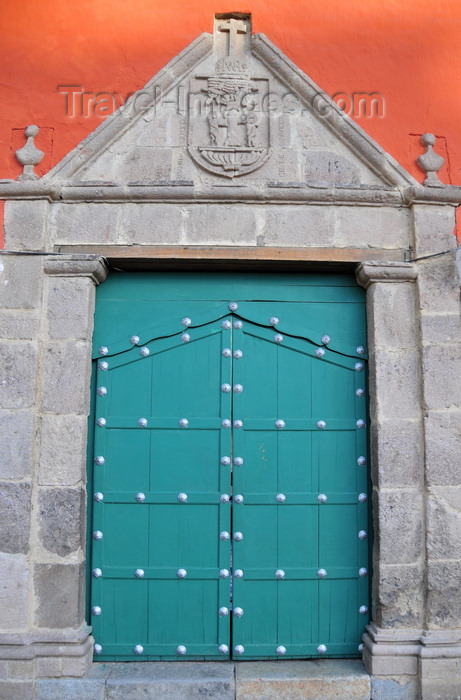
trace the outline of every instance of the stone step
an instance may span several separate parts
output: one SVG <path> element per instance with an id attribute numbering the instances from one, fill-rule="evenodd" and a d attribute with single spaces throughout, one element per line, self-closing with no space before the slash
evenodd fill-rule
<path id="1" fill-rule="evenodd" d="M 360 660 L 334 659 L 323 660 L 259 662 L 239 662 L 235 664 L 236 700 L 371 700 L 371 680 Z"/>
<path id="2" fill-rule="evenodd" d="M 83 679 L 41 679 L 36 681 L 36 700 L 185 700 L 189 700 L 201 698 L 221 700 L 235 700 L 234 666 L 233 662 L 130 662 L 128 663 L 95 663 L 87 678 Z"/>
<path id="3" fill-rule="evenodd" d="M 197 700 L 201 698 L 209 700 L 371 700 L 370 679 L 360 660 L 326 660 L 288 661 L 268 662 L 161 662 L 95 663 L 90 673 L 85 679 L 40 679 L 36 681 L 36 700 Z"/>

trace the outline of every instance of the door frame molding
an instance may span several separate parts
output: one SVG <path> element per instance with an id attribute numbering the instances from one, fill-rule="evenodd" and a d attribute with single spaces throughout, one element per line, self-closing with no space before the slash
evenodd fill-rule
<path id="1" fill-rule="evenodd" d="M 406 453 L 405 469 L 419 484 L 423 473 L 422 454 L 418 447 L 422 438 L 422 420 L 419 410 L 418 336 L 414 331 L 416 322 L 415 303 L 417 270 L 412 262 L 360 262 L 356 267 L 357 282 L 366 288 L 369 358 L 369 380 L 372 499 L 374 530 L 372 593 L 372 622 L 365 637 L 364 661 L 369 672 L 379 673 L 383 665 L 396 662 L 403 673 L 414 673 L 417 662 L 416 645 L 422 634 L 422 627 L 416 626 L 399 631 L 399 649 L 395 645 L 395 634 L 386 632 L 388 611 L 386 603 L 388 576 L 397 573 L 401 582 L 397 595 L 405 599 L 408 595 L 408 577 L 416 579 L 417 591 L 413 590 L 416 605 L 422 604 L 424 579 L 422 558 L 425 546 L 421 528 L 422 496 L 416 486 L 402 485 L 402 469 L 396 467 L 385 432 L 397 429 L 403 434 L 406 425 L 418 438 L 414 451 Z M 107 260 L 98 254 L 79 253 L 50 255 L 45 260 L 44 268 L 48 287 L 62 286 L 71 278 L 81 291 L 75 295 L 74 320 L 86 318 L 87 330 L 83 343 L 85 372 L 81 371 L 82 363 L 68 365 L 68 382 L 82 397 L 89 413 L 89 375 L 91 360 L 92 323 L 95 299 L 95 287 L 104 281 L 109 271 Z M 412 552 L 399 551 L 395 562 L 394 548 L 396 529 L 401 526 L 402 509 L 407 523 L 407 540 L 413 544 Z M 80 647 L 82 662 L 88 669 L 92 659 L 89 641 L 90 629 L 84 621 L 79 628 L 86 629 L 88 636 Z M 397 352 L 401 355 L 403 373 L 386 371 L 391 356 Z M 73 595 L 81 601 L 85 596 L 85 578 L 81 575 Z M 87 422 L 76 427 L 80 442 L 87 442 Z M 54 314 L 54 295 L 46 294 L 48 318 Z M 411 498 L 416 498 L 416 504 L 410 509 Z M 253 269 L 260 267 L 260 261 L 252 264 Z M 417 561 L 403 561 L 408 556 Z M 391 396 L 399 397 L 396 405 Z M 392 318 L 392 326 L 385 321 Z M 395 314 L 396 307 L 402 312 Z"/>

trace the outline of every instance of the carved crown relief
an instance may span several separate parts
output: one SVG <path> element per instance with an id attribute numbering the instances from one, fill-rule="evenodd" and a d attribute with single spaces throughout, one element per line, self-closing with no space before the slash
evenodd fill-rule
<path id="1" fill-rule="evenodd" d="M 270 155 L 269 114 L 261 109 L 262 102 L 268 95 L 268 80 L 252 79 L 245 53 L 246 45 L 245 36 L 251 30 L 244 21 L 232 18 L 225 20 L 217 20 L 217 31 L 226 35 L 226 43 L 217 42 L 217 54 L 224 53 L 216 60 L 214 74 L 206 76 L 196 76 L 194 83 L 195 90 L 189 95 L 189 114 L 188 151 L 196 163 L 210 172 L 230 178 L 248 173 L 260 167 Z"/>

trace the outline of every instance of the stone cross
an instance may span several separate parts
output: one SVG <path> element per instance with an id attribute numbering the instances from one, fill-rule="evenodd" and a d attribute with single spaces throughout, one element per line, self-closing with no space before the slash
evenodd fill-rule
<path id="1" fill-rule="evenodd" d="M 238 34 L 247 34 L 247 29 L 245 23 L 240 20 L 232 19 L 228 19 L 224 24 L 220 24 L 218 28 L 221 32 L 229 32 L 228 51 L 228 56 L 232 57 L 241 54 L 241 43 Z"/>

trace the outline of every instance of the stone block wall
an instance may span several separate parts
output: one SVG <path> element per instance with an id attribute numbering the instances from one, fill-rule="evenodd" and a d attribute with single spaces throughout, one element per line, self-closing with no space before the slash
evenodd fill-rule
<path id="1" fill-rule="evenodd" d="M 371 262 L 357 266 L 357 280 L 366 287 L 370 363 L 370 428 L 374 531 L 372 623 L 365 638 L 364 660 L 380 692 L 396 681 L 408 689 L 410 699 L 451 692 L 460 683 L 461 633 L 461 597 L 458 589 L 461 571 L 461 485 L 459 453 L 461 427 L 459 282 L 451 255 L 426 257 L 453 248 L 453 207 L 415 204 L 412 213 L 400 207 L 301 205 L 193 205 L 113 203 L 38 203 L 39 214 L 24 215 L 17 201 L 8 206 L 8 245 L 18 252 L 2 256 L 0 349 L 5 370 L 0 389 L 2 429 L 0 556 L 4 586 L 0 589 L 1 627 L 0 692 L 32 692 L 27 677 L 84 676 L 92 660 L 92 639 L 85 620 L 86 443 L 89 402 L 91 343 L 95 289 L 108 272 L 103 259 L 91 254 L 51 255 L 50 245 L 96 242 L 104 229 L 109 246 L 125 240 L 139 245 L 214 244 L 292 247 L 340 247 L 355 232 L 358 245 L 366 230 Z M 373 262 L 373 252 L 406 248 L 412 237 L 415 262 Z M 21 237 L 29 240 L 37 255 L 22 255 L 26 246 Z M 105 219 L 117 222 L 112 230 Z M 413 231 L 407 226 L 412 215 Z"/>
<path id="2" fill-rule="evenodd" d="M 461 579 L 461 478 L 460 474 L 461 462 L 461 349 L 460 345 L 461 327 L 459 311 L 459 281 L 450 256 L 428 257 L 442 250 L 455 250 L 456 245 L 453 236 L 453 218 L 441 207 L 417 206 L 415 210 L 415 253 L 421 258 L 418 285 L 421 311 L 420 323 L 422 364 L 422 394 L 421 399 L 425 425 L 425 453 L 426 457 L 425 484 L 427 491 L 427 560 L 428 566 L 426 626 L 432 630 L 448 629 L 461 620 L 461 603 L 458 592 Z"/>
<path id="3" fill-rule="evenodd" d="M 43 675 L 83 676 L 88 669 L 92 656 L 92 641 L 85 620 L 86 445 L 95 285 L 105 277 L 106 269 L 98 257 L 70 262 L 41 255 L 23 255 L 19 254 L 0 255 L 0 350 L 2 371 L 0 385 L 0 513 L 0 697 L 33 697 L 32 678 Z"/>
<path id="4" fill-rule="evenodd" d="M 38 374 L 39 334 L 43 280 L 42 275 L 42 259 L 2 255 L 0 259 L 0 364 L 1 368 L 0 393 L 0 634 L 4 641 L 25 636 L 30 627 L 32 575 L 30 566 L 31 548 L 31 518 L 36 452 L 37 417 L 35 407 Z M 19 693 L 32 691 L 31 679 L 34 671 L 34 662 L 27 659 L 16 660 L 13 654 L 8 660 L 3 653 L 0 660 L 0 697 L 20 697 Z"/>
<path id="5" fill-rule="evenodd" d="M 29 624 L 29 599 L 30 577 L 28 562 L 30 551 L 30 527 L 35 460 L 37 419 L 35 401 L 37 387 L 39 352 L 39 334 L 43 280 L 41 259 L 32 257 L 23 258 L 2 254 L 0 261 L 0 364 L 2 368 L 2 378 L 0 384 L 0 418 L 2 427 L 0 431 L 0 550 L 0 596 L 2 612 L 0 616 L 0 626 L 4 632 L 26 630 Z"/>
<path id="6" fill-rule="evenodd" d="M 403 685 L 418 677 L 418 698 L 458 698 L 461 681 L 460 665 L 461 649 L 460 541 L 461 531 L 460 469 L 461 465 L 460 415 L 461 405 L 461 363 L 460 282 L 454 263 L 454 209 L 416 203 L 413 207 L 413 284 L 403 284 L 403 273 L 399 284 L 389 285 L 393 273 L 373 272 L 364 265 L 357 275 L 368 288 L 368 318 L 371 353 L 370 357 L 371 441 L 375 536 L 373 597 L 375 614 L 365 639 L 364 660 L 379 687 L 397 677 Z"/>
<path id="7" fill-rule="evenodd" d="M 425 427 L 425 460 L 427 589 L 426 594 L 425 627 L 420 663 L 420 675 L 424 697 L 436 697 L 446 692 L 448 678 L 454 691 L 461 689 L 461 475 L 461 327 L 459 309 L 459 279 L 452 261 L 457 243 L 452 235 L 454 223 L 452 213 L 441 207 L 418 205 L 414 209 L 415 254 L 421 258 L 418 285 L 421 312 L 420 321 L 422 372 L 421 400 Z M 445 250 L 453 250 L 452 255 L 436 255 Z"/>
<path id="8" fill-rule="evenodd" d="M 419 402 L 420 380 L 419 355 L 419 335 L 416 322 L 415 283 L 417 271 L 413 264 L 390 266 L 361 266 L 359 280 L 367 275 L 367 311 L 370 352 L 370 381 L 371 455 L 373 490 L 373 509 L 375 540 L 374 563 L 374 622 L 384 628 L 421 626 L 423 620 L 423 587 L 424 549 L 423 499 L 422 420 Z M 404 586 L 396 583 L 406 581 Z"/>

